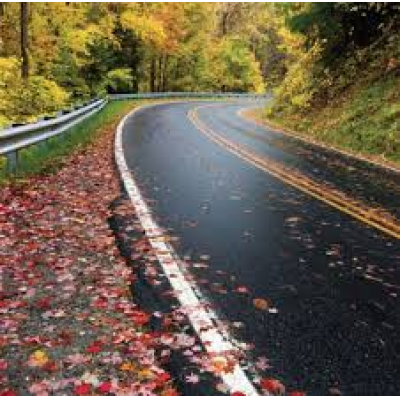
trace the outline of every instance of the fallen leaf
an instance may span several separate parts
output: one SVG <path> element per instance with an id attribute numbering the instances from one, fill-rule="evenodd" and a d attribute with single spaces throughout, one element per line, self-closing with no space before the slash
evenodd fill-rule
<path id="1" fill-rule="evenodd" d="M 104 382 L 100 384 L 97 389 L 100 393 L 105 394 L 109 393 L 111 391 L 112 387 L 112 383 L 110 382 Z"/>
<path id="2" fill-rule="evenodd" d="M 284 393 L 285 389 L 284 385 L 278 380 L 269 378 L 265 378 L 261 380 L 260 385 L 262 389 L 273 395 L 282 394 Z"/>
<path id="3" fill-rule="evenodd" d="M 32 367 L 41 367 L 48 363 L 49 359 L 47 354 L 45 351 L 41 350 L 36 350 L 30 357 L 28 361 L 28 365 Z"/>
<path id="4" fill-rule="evenodd" d="M 253 304 L 255 308 L 262 310 L 268 310 L 270 306 L 270 302 L 265 299 L 261 298 L 257 298 L 253 299 Z"/>
<path id="5" fill-rule="evenodd" d="M 83 396 L 88 395 L 91 393 L 92 389 L 92 385 L 87 383 L 83 383 L 83 384 L 76 385 L 74 388 L 74 394 Z"/>

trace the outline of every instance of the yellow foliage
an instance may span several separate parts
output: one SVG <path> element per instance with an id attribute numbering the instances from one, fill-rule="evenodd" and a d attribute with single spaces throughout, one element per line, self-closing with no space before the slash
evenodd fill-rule
<path id="1" fill-rule="evenodd" d="M 14 57 L 9 58 L 0 58 L 0 115 L 3 115 L 9 122 L 22 122 L 31 120 L 33 117 L 47 113 L 56 111 L 62 108 L 68 100 L 68 95 L 66 91 L 60 87 L 54 82 L 41 76 L 32 76 L 25 82 L 20 77 L 20 61 Z"/>
<path id="2" fill-rule="evenodd" d="M 151 16 L 145 16 L 137 14 L 131 10 L 128 10 L 121 14 L 121 24 L 125 29 L 129 29 L 136 33 L 138 37 L 146 43 L 158 48 L 161 47 L 166 37 L 163 27 L 162 23 Z"/>
<path id="3" fill-rule="evenodd" d="M 279 110 L 283 107 L 291 107 L 295 109 L 305 108 L 309 105 L 316 90 L 313 73 L 313 71 L 310 67 L 310 65 L 314 65 L 315 61 L 319 58 L 321 49 L 320 45 L 317 42 L 311 49 L 299 55 L 297 61 L 291 65 L 282 83 L 274 92 L 275 96 L 274 102 L 272 107 L 269 111 Z"/>

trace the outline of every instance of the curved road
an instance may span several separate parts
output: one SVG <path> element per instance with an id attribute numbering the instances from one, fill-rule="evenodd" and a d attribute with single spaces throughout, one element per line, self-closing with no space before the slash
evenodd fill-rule
<path id="1" fill-rule="evenodd" d="M 262 355 L 268 357 L 270 368 L 265 374 L 278 378 L 289 388 L 301 389 L 310 394 L 341 393 L 351 395 L 399 394 L 400 388 L 400 302 L 400 244 L 395 228 L 400 212 L 400 179 L 397 175 L 267 130 L 248 121 L 237 114 L 239 110 L 252 104 L 191 102 L 163 104 L 141 110 L 128 118 L 123 130 L 123 145 L 126 161 L 160 225 L 179 237 L 179 244 L 174 247 L 180 257 L 195 263 L 191 270 L 200 288 L 212 303 L 218 314 L 232 326 L 234 336 L 240 340 L 254 345 L 251 355 L 255 360 Z M 381 229 L 387 217 L 369 224 L 357 206 L 347 213 L 347 205 L 336 205 L 344 195 L 345 201 L 392 214 L 394 223 Z M 255 306 L 253 299 L 267 300 L 268 310 Z M 260 168 L 246 154 L 252 154 L 253 160 L 262 159 L 266 167 Z M 331 203 L 325 201 L 325 196 L 334 199 Z"/>

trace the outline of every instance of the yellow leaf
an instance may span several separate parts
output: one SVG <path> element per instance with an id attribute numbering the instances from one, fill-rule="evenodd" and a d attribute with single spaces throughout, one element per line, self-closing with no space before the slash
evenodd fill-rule
<path id="1" fill-rule="evenodd" d="M 151 370 L 147 369 L 143 369 L 138 372 L 138 378 L 142 380 L 146 379 L 150 379 L 154 377 L 154 373 Z"/>
<path id="2" fill-rule="evenodd" d="M 133 372 L 137 370 L 137 369 L 133 364 L 129 362 L 125 362 L 120 366 L 120 370 L 122 371 Z"/>
<path id="3" fill-rule="evenodd" d="M 30 356 L 29 361 L 29 365 L 31 366 L 35 366 L 39 367 L 43 366 L 48 363 L 49 359 L 49 358 L 46 352 L 42 350 L 37 350 Z"/>

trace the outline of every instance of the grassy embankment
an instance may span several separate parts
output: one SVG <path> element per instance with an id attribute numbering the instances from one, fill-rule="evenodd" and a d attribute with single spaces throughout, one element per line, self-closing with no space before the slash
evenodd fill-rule
<path id="1" fill-rule="evenodd" d="M 29 176 L 41 174 L 52 173 L 62 166 L 63 160 L 74 152 L 82 149 L 94 140 L 101 132 L 114 124 L 130 109 L 141 102 L 135 101 L 120 101 L 109 103 L 103 110 L 69 130 L 63 135 L 48 139 L 45 144 L 31 146 L 19 152 L 18 170 L 15 175 L 11 175 L 7 174 L 5 166 L 5 158 L 0 158 L 0 182 L 6 182 L 10 180 L 19 180 Z"/>
<path id="2" fill-rule="evenodd" d="M 6 161 L 5 157 L 0 157 L 0 184 L 13 180 L 20 180 L 35 175 L 51 173 L 57 171 L 63 164 L 63 160 L 74 152 L 82 149 L 96 138 L 105 129 L 110 128 L 118 122 L 129 110 L 144 104 L 183 100 L 187 101 L 189 99 L 172 98 L 174 99 L 144 100 L 130 100 L 112 101 L 98 113 L 67 131 L 63 135 L 48 139 L 45 144 L 34 145 L 20 151 L 19 154 L 18 169 L 16 173 L 12 175 L 8 174 L 6 168 Z M 211 100 L 215 101 L 224 99 L 211 97 L 207 99 L 198 99 L 201 100 Z"/>
<path id="3" fill-rule="evenodd" d="M 376 65 L 385 65 L 382 56 L 369 66 L 367 66 L 351 77 L 346 77 L 347 84 L 341 86 L 338 81 L 335 93 L 328 101 L 319 103 L 315 102 L 306 110 L 295 111 L 289 107 L 278 113 L 273 113 L 273 106 L 259 115 L 268 124 L 272 126 L 290 130 L 321 143 L 386 164 L 398 167 L 400 166 L 400 89 L 399 66 L 388 72 L 381 67 L 376 69 Z M 346 73 L 345 69 L 339 72 L 343 77 Z"/>

